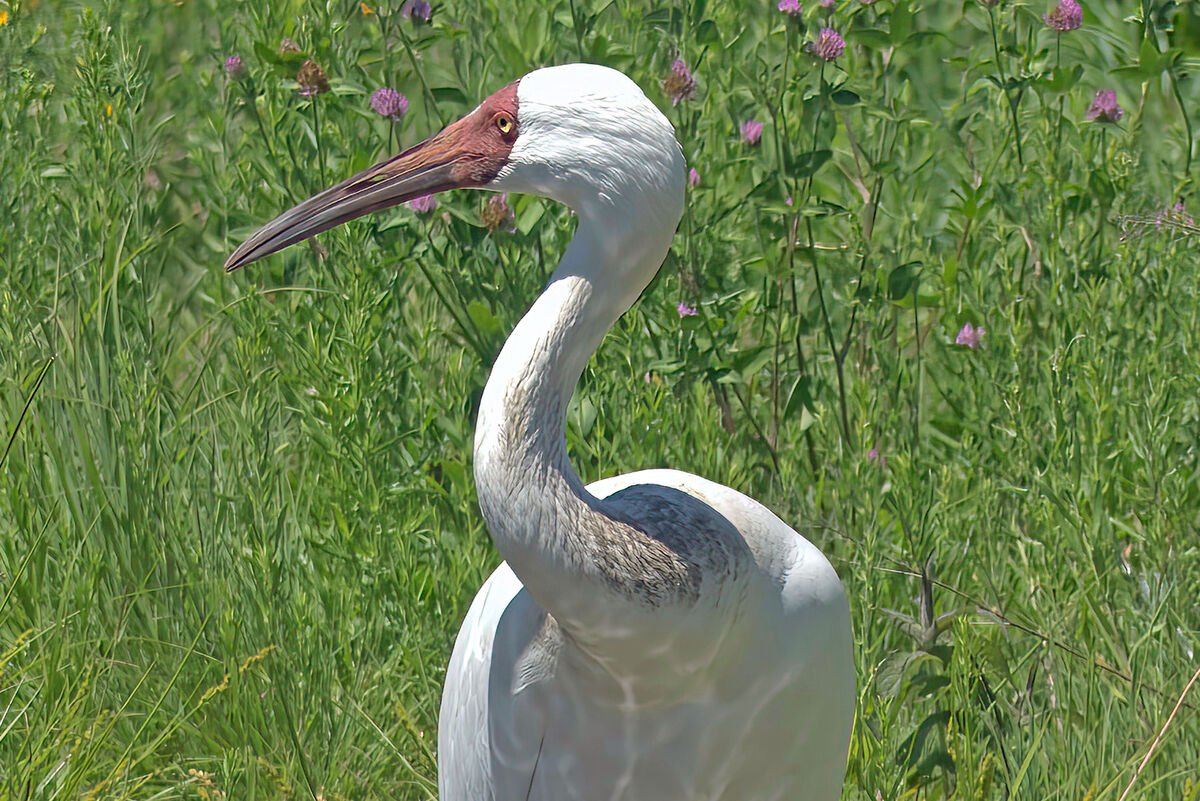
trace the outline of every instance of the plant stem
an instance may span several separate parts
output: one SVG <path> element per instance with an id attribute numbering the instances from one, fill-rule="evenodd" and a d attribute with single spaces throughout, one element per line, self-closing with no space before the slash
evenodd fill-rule
<path id="1" fill-rule="evenodd" d="M 1013 102 L 999 51 L 994 8 L 990 5 L 988 9 L 995 61 L 1000 81 L 1010 112 L 1018 158 L 1019 165 L 1023 166 L 1024 162 L 1019 123 L 1019 118 L 1017 112 L 1017 103 Z"/>
<path id="2" fill-rule="evenodd" d="M 794 262 L 795 244 L 798 233 L 799 216 L 795 215 L 791 226 L 787 254 L 790 295 L 793 318 L 796 322 L 794 340 L 796 351 L 798 378 L 804 378 L 807 374 L 807 364 L 804 354 L 803 346 L 799 323 L 800 316 L 796 289 Z M 819 462 L 816 455 L 810 426 L 804 433 L 814 479 L 819 476 Z"/>
<path id="3" fill-rule="evenodd" d="M 409 39 L 402 24 L 397 26 L 405 51 L 422 87 L 423 96 L 425 100 L 427 115 L 431 109 L 433 114 L 437 119 L 439 127 L 444 127 L 445 121 L 438 107 L 436 99 L 433 95 L 422 70 L 419 65 Z"/>
<path id="4" fill-rule="evenodd" d="M 1187 107 L 1182 98 L 1174 68 L 1170 68 L 1166 71 L 1170 79 L 1173 95 L 1177 103 L 1185 126 L 1186 136 L 1186 144 L 1185 181 L 1190 177 L 1190 173 L 1193 151 L 1193 131 Z"/>
<path id="5" fill-rule="evenodd" d="M 315 138 L 316 144 L 318 168 L 322 186 L 327 184 L 325 169 L 325 155 L 322 144 L 321 125 L 320 123 L 318 95 L 314 95 L 311 99 L 311 106 L 313 110 L 313 121 Z"/>
<path id="6" fill-rule="evenodd" d="M 581 62 L 585 60 L 582 45 L 582 36 L 579 29 L 579 18 L 574 0 L 570 0 L 569 4 L 572 21 L 572 25 L 576 39 L 578 56 Z"/>
<path id="7" fill-rule="evenodd" d="M 818 260 L 816 256 L 814 239 L 810 217 L 806 217 L 805 222 L 808 241 L 808 251 L 812 266 L 821 311 L 827 338 L 831 353 L 834 358 L 839 392 L 839 403 L 841 415 L 842 432 L 847 448 L 852 448 L 845 390 L 844 372 L 841 360 L 838 357 L 839 349 L 835 340 L 831 322 L 823 294 L 823 287 Z"/>
<path id="8" fill-rule="evenodd" d="M 1064 111 L 1065 97 L 1060 93 L 1058 108 L 1059 113 L 1056 128 L 1056 132 L 1054 154 L 1054 162 L 1057 168 L 1059 164 L 1059 157 Z M 1062 33 L 1058 32 L 1056 40 L 1056 54 L 1055 73 L 1057 74 L 1060 68 L 1061 62 L 1061 51 Z"/>

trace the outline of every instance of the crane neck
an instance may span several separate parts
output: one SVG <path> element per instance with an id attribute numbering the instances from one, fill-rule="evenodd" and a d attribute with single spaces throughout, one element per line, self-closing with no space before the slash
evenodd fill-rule
<path id="1" fill-rule="evenodd" d="M 598 616 L 637 602 L 628 564 L 644 562 L 638 550 L 652 546 L 637 530 L 605 513 L 602 503 L 587 491 L 567 456 L 565 428 L 568 403 L 584 366 L 614 322 L 630 307 L 662 264 L 678 219 L 657 225 L 650 219 L 630 230 L 630 218 L 614 221 L 580 211 L 577 233 L 541 295 L 518 323 L 495 362 L 482 397 L 475 442 L 475 475 L 482 512 L 498 549 L 533 596 L 566 630 L 580 632 L 604 627 Z"/>

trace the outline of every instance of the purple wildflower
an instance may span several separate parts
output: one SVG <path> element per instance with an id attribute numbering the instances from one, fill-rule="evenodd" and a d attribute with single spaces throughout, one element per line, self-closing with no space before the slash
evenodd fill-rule
<path id="1" fill-rule="evenodd" d="M 834 8 L 836 5 L 836 0 L 818 0 L 819 5 L 824 8 Z"/>
<path id="2" fill-rule="evenodd" d="M 419 214 L 427 214 L 433 212 L 438 206 L 438 200 L 431 194 L 417 197 L 406 202 L 410 209 Z"/>
<path id="3" fill-rule="evenodd" d="M 1169 225 L 1174 224 L 1181 224 L 1187 226 L 1194 226 L 1194 219 L 1186 210 L 1184 204 L 1181 200 L 1176 202 L 1173 206 L 1165 206 L 1158 212 L 1155 218 L 1154 223 L 1157 229 L 1161 231 L 1165 223 Z"/>
<path id="4" fill-rule="evenodd" d="M 698 187 L 701 182 L 701 176 L 695 168 L 690 168 L 687 178 L 687 185 L 692 188 Z"/>
<path id="5" fill-rule="evenodd" d="M 1088 119 L 1099 122 L 1108 123 L 1116 123 L 1123 117 L 1123 111 L 1117 101 L 1116 91 L 1109 89 L 1099 89 L 1096 94 L 1087 112 Z"/>
<path id="6" fill-rule="evenodd" d="M 955 344 L 965 346 L 972 349 L 978 349 L 982 343 L 982 337 L 986 334 L 986 330 L 981 327 L 973 327 L 970 322 L 966 322 L 955 338 Z"/>
<path id="7" fill-rule="evenodd" d="M 505 191 L 493 195 L 487 200 L 480 215 L 481 222 L 490 231 L 494 231 L 507 224 L 507 230 L 512 231 L 513 227 L 511 223 L 514 218 L 514 213 L 508 202 L 508 195 Z"/>
<path id="8" fill-rule="evenodd" d="M 392 88 L 382 87 L 371 94 L 369 102 L 372 109 L 381 116 L 387 117 L 394 121 L 398 121 L 407 113 L 409 105 L 406 97 Z"/>
<path id="9" fill-rule="evenodd" d="M 868 462 L 876 463 L 880 469 L 886 469 L 887 465 L 886 458 L 882 456 L 876 446 L 872 446 L 868 451 L 866 457 Z"/>
<path id="10" fill-rule="evenodd" d="M 409 20 L 415 24 L 420 23 L 428 23 L 431 17 L 432 9 L 430 3 L 423 0 L 405 0 L 400 11 L 400 16 L 405 19 Z"/>
<path id="11" fill-rule="evenodd" d="M 224 64 L 224 72 L 230 78 L 236 80 L 242 78 L 245 74 L 245 67 L 239 54 L 232 54 L 225 59 Z"/>
<path id="12" fill-rule="evenodd" d="M 1061 32 L 1067 32 L 1078 29 L 1082 24 L 1083 12 L 1079 3 L 1074 0 L 1059 0 L 1058 4 L 1050 12 L 1043 16 L 1045 23 L 1051 28 Z"/>
<path id="13" fill-rule="evenodd" d="M 747 145 L 754 146 L 760 142 L 764 125 L 762 122 L 751 119 L 742 123 L 740 127 L 741 138 Z"/>
<path id="14" fill-rule="evenodd" d="M 678 105 L 681 101 L 693 99 L 696 95 L 697 85 L 694 77 L 682 59 L 676 59 L 673 63 L 669 74 L 662 82 L 663 89 L 671 99 L 673 106 Z"/>
<path id="15" fill-rule="evenodd" d="M 779 11 L 787 14 L 793 17 L 798 17 L 802 16 L 803 10 L 800 4 L 799 0 L 779 0 L 777 7 Z"/>
<path id="16" fill-rule="evenodd" d="M 284 56 L 301 54 L 303 51 L 297 43 L 288 37 L 282 37 L 277 53 Z"/>
<path id="17" fill-rule="evenodd" d="M 681 301 L 677 306 L 677 312 L 680 318 L 698 315 L 698 310 L 694 307 L 689 306 L 685 302 Z"/>
<path id="18" fill-rule="evenodd" d="M 305 97 L 311 97 L 329 91 L 330 88 L 327 75 L 321 66 L 310 60 L 306 60 L 297 73 L 296 80 L 299 86 L 299 94 Z"/>
<path id="19" fill-rule="evenodd" d="M 817 40 L 810 43 L 808 47 L 811 53 L 818 58 L 827 62 L 835 61 L 844 52 L 845 42 L 841 35 L 831 28 L 821 28 Z"/>

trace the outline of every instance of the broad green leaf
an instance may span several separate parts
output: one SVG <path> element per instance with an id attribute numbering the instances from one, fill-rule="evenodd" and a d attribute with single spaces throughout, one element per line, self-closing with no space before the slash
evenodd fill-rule
<path id="1" fill-rule="evenodd" d="M 892 44 L 899 44 L 905 41 L 912 32 L 913 22 L 913 14 L 906 0 L 897 0 L 889 18 L 889 39 Z"/>
<path id="2" fill-rule="evenodd" d="M 458 106 L 466 106 L 471 104 L 464 92 L 459 87 L 445 86 L 442 87 L 435 87 L 430 90 L 435 100 L 440 104 L 450 104 Z"/>
<path id="3" fill-rule="evenodd" d="M 695 37 L 697 42 L 702 45 L 717 47 L 721 47 L 721 37 L 716 23 L 711 20 L 704 20 L 696 29 Z"/>
<path id="4" fill-rule="evenodd" d="M 793 157 L 788 165 L 788 174 L 794 178 L 806 178 L 814 174 L 832 155 L 829 149 L 820 149 L 803 153 Z"/>
<path id="5" fill-rule="evenodd" d="M 467 303 L 467 313 L 474 324 L 484 335 L 490 335 L 500 332 L 501 323 L 487 306 L 480 301 L 476 300 Z"/>
<path id="6" fill-rule="evenodd" d="M 921 262 L 913 261 L 898 266 L 889 273 L 888 280 L 888 290 L 889 300 L 898 301 L 908 296 L 918 284 Z"/>
<path id="7" fill-rule="evenodd" d="M 1161 72 L 1164 66 L 1156 44 L 1151 38 L 1147 37 L 1142 42 L 1139 53 L 1139 68 L 1143 77 L 1149 79 Z"/>

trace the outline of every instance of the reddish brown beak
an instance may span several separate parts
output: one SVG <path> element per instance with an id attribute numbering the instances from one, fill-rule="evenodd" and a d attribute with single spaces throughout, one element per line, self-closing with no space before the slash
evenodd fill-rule
<path id="1" fill-rule="evenodd" d="M 507 160 L 517 135 L 517 85 L 516 81 L 490 96 L 472 112 L 423 142 L 340 183 L 295 206 L 262 227 L 234 251 L 225 264 L 226 271 L 230 271 L 352 219 L 425 195 L 456 188 L 486 186 L 495 178 Z"/>
<path id="2" fill-rule="evenodd" d="M 424 195 L 469 185 L 458 166 L 463 154 L 454 145 L 454 137 L 443 131 L 396 156 L 379 163 L 293 207 L 259 229 L 235 250 L 225 264 L 226 271 L 232 271 L 295 243 L 353 219 Z"/>

